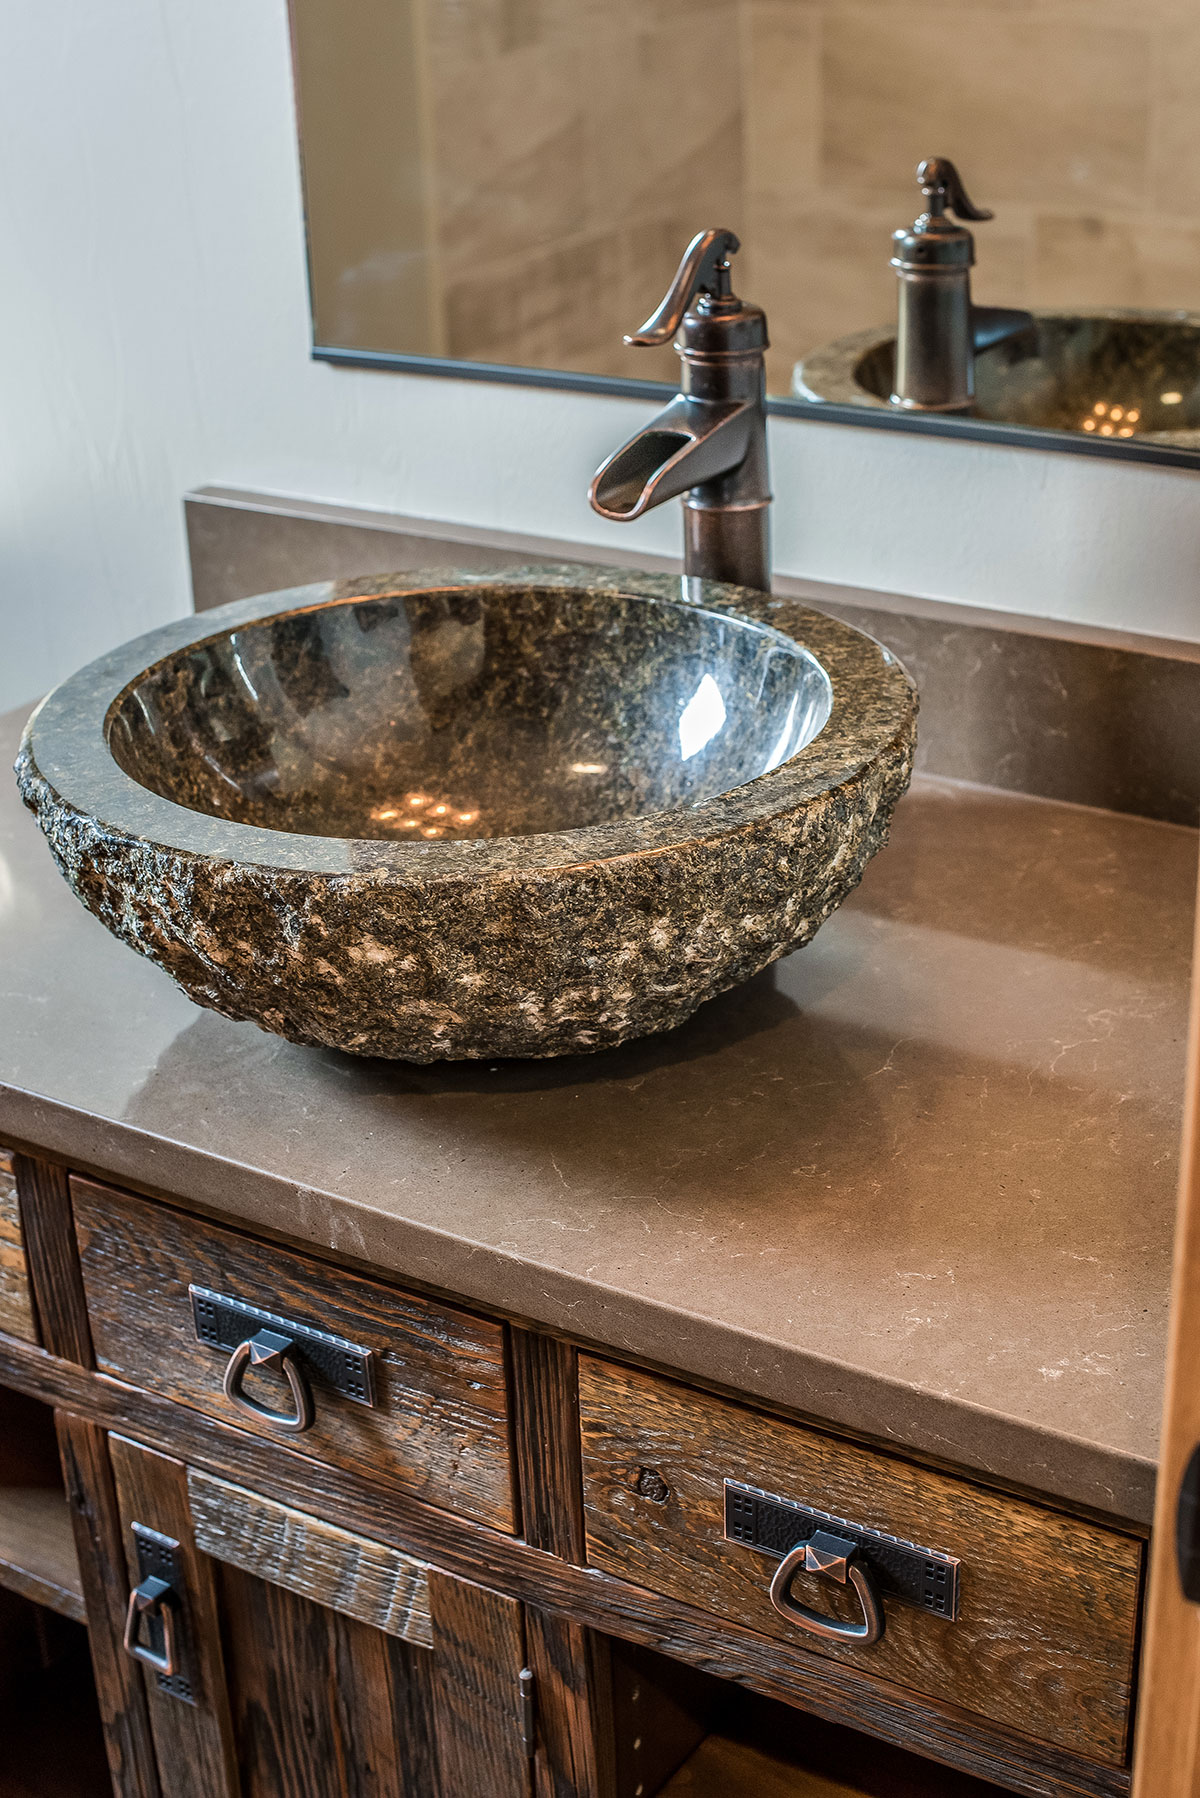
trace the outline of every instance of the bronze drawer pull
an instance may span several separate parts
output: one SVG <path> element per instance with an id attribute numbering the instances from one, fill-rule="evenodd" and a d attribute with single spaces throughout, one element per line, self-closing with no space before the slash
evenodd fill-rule
<path id="1" fill-rule="evenodd" d="M 311 1390 L 297 1359 L 295 1342 L 289 1337 L 264 1328 L 237 1345 L 226 1366 L 222 1390 L 230 1402 L 283 1432 L 300 1434 L 312 1426 L 315 1417 Z M 279 1411 L 249 1396 L 244 1390 L 244 1379 L 248 1367 L 277 1369 L 287 1378 L 294 1404 L 294 1412 Z"/>
<path id="2" fill-rule="evenodd" d="M 770 1582 L 769 1594 L 772 1605 L 782 1616 L 822 1639 L 868 1646 L 880 1640 L 885 1630 L 885 1618 L 870 1572 L 859 1557 L 855 1542 L 820 1530 L 786 1554 Z M 806 1608 L 790 1596 L 793 1578 L 802 1571 L 843 1584 L 852 1583 L 864 1612 L 862 1623 L 845 1623 Z"/>
<path id="3" fill-rule="evenodd" d="M 131 1591 L 126 1616 L 123 1640 L 124 1649 L 133 1658 L 144 1663 L 166 1679 L 178 1674 L 174 1605 L 175 1596 L 170 1583 L 151 1574 Z M 157 1652 L 140 1639 L 142 1617 L 157 1617 L 161 1625 L 163 1648 Z"/>
<path id="4" fill-rule="evenodd" d="M 274 1337 L 290 1349 L 290 1357 L 306 1382 L 316 1382 L 355 1404 L 375 1407 L 375 1355 L 372 1350 L 325 1331 L 197 1285 L 189 1285 L 196 1339 L 227 1354 L 236 1354 L 259 1337 Z M 268 1409 L 245 1402 L 247 1407 L 270 1419 L 277 1415 Z M 225 1385 L 226 1395 L 238 1402 L 237 1393 L 231 1393 L 228 1376 Z M 281 1369 L 289 1379 L 288 1362 L 280 1362 Z M 304 1426 L 291 1423 L 292 1431 Z M 302 1409 L 297 1395 L 297 1411 Z"/>

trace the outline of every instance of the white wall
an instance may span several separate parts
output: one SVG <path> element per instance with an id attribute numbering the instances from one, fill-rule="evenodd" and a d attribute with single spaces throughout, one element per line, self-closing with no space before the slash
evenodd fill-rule
<path id="1" fill-rule="evenodd" d="M 592 516 L 583 497 L 592 467 L 646 412 L 645 404 L 502 386 L 334 369 L 310 362 L 302 222 L 284 0 L 10 0 L 0 10 L 0 706 L 29 699 L 104 647 L 189 608 L 179 496 L 200 483 L 241 486 L 568 538 L 674 549 L 679 527 L 674 507 L 623 531 Z M 778 420 L 772 425 L 777 567 L 788 573 L 1200 640 L 1200 483 L 1189 473 Z"/>

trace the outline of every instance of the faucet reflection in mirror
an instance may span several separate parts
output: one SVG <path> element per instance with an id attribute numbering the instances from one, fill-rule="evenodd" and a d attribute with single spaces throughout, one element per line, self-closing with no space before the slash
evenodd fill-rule
<path id="1" fill-rule="evenodd" d="M 952 211 L 959 220 L 989 221 L 994 214 L 971 203 L 956 166 L 946 157 L 922 160 L 916 172 L 927 207 L 911 226 L 894 232 L 892 264 L 899 282 L 893 404 L 912 411 L 969 412 L 975 397 L 975 354 L 1033 326 L 1033 316 L 1025 310 L 976 306 L 971 299 L 970 272 L 975 260 L 973 233 L 947 216 Z"/>
<path id="2" fill-rule="evenodd" d="M 588 499 L 599 515 L 616 522 L 630 521 L 670 498 L 684 496 L 684 575 L 769 590 L 770 575 L 764 354 L 768 344 L 765 314 L 732 293 L 729 257 L 741 247 L 735 233 L 722 228 L 698 232 L 686 251 L 667 295 L 651 318 L 625 342 L 635 346 L 659 346 L 672 340 L 682 363 L 680 390 L 664 409 L 598 469 Z"/>

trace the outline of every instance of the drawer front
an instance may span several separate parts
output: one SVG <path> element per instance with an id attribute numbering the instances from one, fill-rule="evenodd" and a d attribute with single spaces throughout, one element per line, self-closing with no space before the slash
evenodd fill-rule
<path id="1" fill-rule="evenodd" d="M 71 1182 L 77 1234 L 97 1364 L 103 1371 L 348 1471 L 397 1483 L 421 1498 L 508 1531 L 513 1527 L 503 1335 L 497 1324 L 155 1204 L 78 1179 Z M 284 1432 L 222 1392 L 232 1345 L 256 1335 L 264 1322 L 279 1337 L 295 1325 L 302 1384 L 312 1398 L 312 1424 L 301 1433 Z M 256 1370 L 245 1354 L 244 1396 L 285 1413 L 295 1401 L 277 1366 Z M 201 1323 L 224 1347 L 198 1338 L 192 1288 L 237 1302 L 212 1330 L 213 1305 L 205 1300 Z"/>
<path id="2" fill-rule="evenodd" d="M 12 1158 L 0 1147 L 0 1331 L 27 1340 L 36 1340 L 31 1290 L 23 1241 Z"/>
<path id="3" fill-rule="evenodd" d="M 580 1397 L 589 1564 L 757 1631 L 780 1644 L 780 1672 L 798 1655 L 821 1655 L 1108 1765 L 1121 1765 L 1126 1757 L 1143 1545 L 1132 1538 L 770 1418 L 650 1375 L 582 1356 Z M 873 1644 L 821 1640 L 776 1610 L 768 1591 L 783 1552 L 821 1524 L 736 1491 L 740 1485 L 828 1515 L 827 1532 L 837 1535 L 837 1520 L 901 1541 L 893 1547 L 866 1534 L 863 1551 L 883 1594 L 884 1635 Z M 864 1616 L 851 1588 L 800 1570 L 789 1596 L 813 1612 L 856 1623 Z M 912 1543 L 928 1548 L 926 1586 L 916 1572 L 922 1558 L 903 1552 Z M 774 1553 L 732 1538 L 726 1530 L 774 1542 Z"/>

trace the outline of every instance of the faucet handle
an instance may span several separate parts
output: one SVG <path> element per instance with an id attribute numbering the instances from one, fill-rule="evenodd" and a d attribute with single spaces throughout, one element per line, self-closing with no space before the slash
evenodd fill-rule
<path id="1" fill-rule="evenodd" d="M 917 179 L 928 202 L 928 212 L 931 217 L 941 217 L 948 208 L 961 220 L 981 221 L 991 220 L 995 215 L 992 211 L 976 207 L 970 199 L 955 165 L 948 158 L 936 157 L 921 161 L 917 169 Z"/>
<path id="2" fill-rule="evenodd" d="M 680 263 L 668 292 L 656 310 L 635 334 L 626 334 L 624 341 L 628 346 L 659 346 L 670 342 L 679 328 L 692 301 L 699 292 L 718 300 L 731 300 L 729 257 L 740 248 L 740 239 L 731 231 L 720 227 L 699 232 L 689 245 Z"/>

